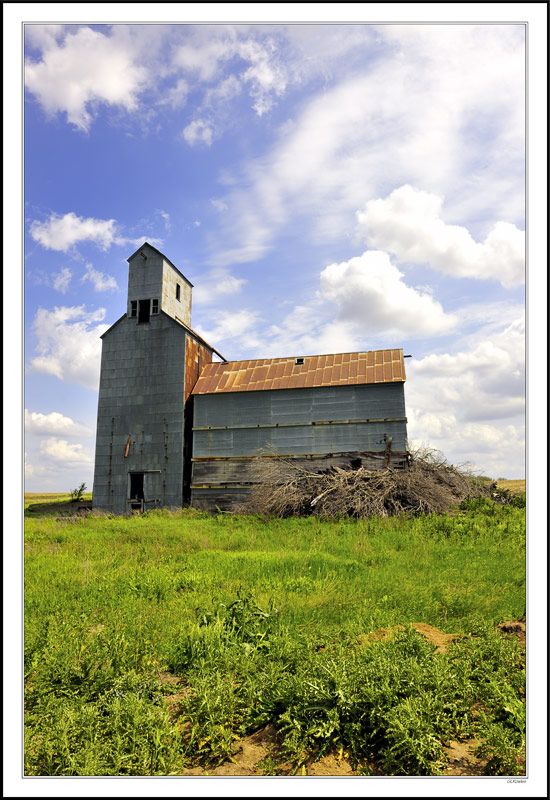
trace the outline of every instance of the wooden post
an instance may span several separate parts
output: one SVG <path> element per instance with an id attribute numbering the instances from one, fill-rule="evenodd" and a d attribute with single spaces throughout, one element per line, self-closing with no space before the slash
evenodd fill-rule
<path id="1" fill-rule="evenodd" d="M 389 437 L 387 441 L 386 449 L 385 454 L 385 468 L 387 468 L 389 464 L 390 460 L 391 450 L 392 441 L 392 437 Z"/>

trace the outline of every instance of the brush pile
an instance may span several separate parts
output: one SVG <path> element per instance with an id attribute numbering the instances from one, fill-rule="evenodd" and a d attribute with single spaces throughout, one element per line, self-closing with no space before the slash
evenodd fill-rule
<path id="1" fill-rule="evenodd" d="M 335 518 L 347 516 L 355 518 L 386 517 L 407 513 L 416 514 L 443 513 L 460 504 L 462 500 L 483 496 L 498 499 L 496 484 L 475 477 L 467 466 L 455 466 L 448 464 L 440 452 L 425 449 L 411 454 L 408 469 L 394 470 L 390 468 L 374 471 L 359 467 L 331 467 L 321 472 L 310 471 L 292 459 L 274 456 L 258 459 L 253 479 L 255 484 L 241 511 L 282 517 L 314 515 L 327 518 Z"/>

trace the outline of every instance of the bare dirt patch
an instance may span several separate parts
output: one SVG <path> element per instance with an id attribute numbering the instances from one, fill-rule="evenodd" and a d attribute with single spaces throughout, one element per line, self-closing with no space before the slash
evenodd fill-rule
<path id="1" fill-rule="evenodd" d="M 329 754 L 318 761 L 310 762 L 306 765 L 305 774 L 309 776 L 333 776 L 344 777 L 357 775 L 357 773 L 352 767 L 349 761 L 344 757 L 339 758 L 336 754 Z"/>
<path id="2" fill-rule="evenodd" d="M 518 619 L 501 623 L 497 626 L 497 630 L 504 634 L 513 636 L 516 638 L 519 645 L 525 646 L 526 642 L 526 626 L 525 619 Z"/>
<path id="3" fill-rule="evenodd" d="M 193 691 L 179 677 L 166 672 L 162 672 L 157 675 L 163 687 L 168 687 L 169 693 L 165 695 L 164 700 L 170 717 L 173 721 L 179 717 L 181 713 L 181 702 L 183 698 L 190 695 Z"/>
<path id="4" fill-rule="evenodd" d="M 195 767 L 182 770 L 181 774 L 191 776 L 249 776 L 290 775 L 294 773 L 293 765 L 281 761 L 280 752 L 280 741 L 275 726 L 269 725 L 237 741 L 233 747 L 231 759 L 216 767 L 210 768 Z M 348 760 L 335 754 L 330 754 L 317 761 L 308 760 L 304 766 L 296 772 L 296 776 L 350 776 L 357 775 Z"/>
<path id="5" fill-rule="evenodd" d="M 448 646 L 454 641 L 460 638 L 461 634 L 457 633 L 446 634 L 434 627 L 425 623 L 411 623 L 414 630 L 436 646 L 436 652 L 447 652 Z M 367 634 L 362 634 L 358 637 L 360 644 L 372 643 L 393 638 L 399 630 L 404 630 L 406 626 L 398 625 L 387 628 L 382 628 Z"/>
<path id="6" fill-rule="evenodd" d="M 480 742 L 474 739 L 470 739 L 462 741 L 453 741 L 443 748 L 448 758 L 449 762 L 443 773 L 448 776 L 467 776 L 484 775 L 485 766 L 488 762 L 488 758 L 477 758 L 473 753 L 480 744 Z"/>
<path id="7" fill-rule="evenodd" d="M 180 774 L 190 776 L 258 776 L 295 774 L 292 765 L 281 761 L 281 740 L 274 725 L 271 724 L 234 743 L 231 758 L 220 765 L 212 768 L 196 767 L 182 769 Z M 481 742 L 474 739 L 449 742 L 443 749 L 449 761 L 442 772 L 446 776 L 471 776 L 484 775 L 488 757 L 478 757 L 474 754 Z M 344 753 L 333 752 L 316 761 L 310 758 L 296 774 L 307 776 L 329 776 L 342 777 L 359 775 Z M 461 633 L 446 633 L 426 623 L 411 623 L 414 630 L 436 646 L 436 653 L 446 653 L 451 644 L 461 638 Z M 159 677 L 163 685 L 173 687 L 175 692 L 164 698 L 173 721 L 179 716 L 181 699 L 191 691 L 178 677 L 160 672 Z M 397 625 L 357 636 L 360 645 L 375 643 L 395 637 L 399 630 L 405 629 L 405 625 Z M 504 635 L 516 637 L 521 644 L 525 644 L 525 619 L 518 619 L 501 623 L 496 628 Z"/>
<path id="8" fill-rule="evenodd" d="M 279 743 L 276 730 L 273 725 L 269 725 L 234 743 L 231 759 L 214 768 L 208 769 L 197 767 L 182 770 L 182 775 L 208 776 L 262 776 L 270 773 L 263 768 L 263 763 L 270 754 L 278 749 Z"/>

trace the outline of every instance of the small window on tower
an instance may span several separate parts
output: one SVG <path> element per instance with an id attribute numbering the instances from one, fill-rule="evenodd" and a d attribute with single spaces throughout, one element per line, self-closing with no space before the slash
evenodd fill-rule
<path id="1" fill-rule="evenodd" d="M 135 300 L 130 302 L 130 317 L 136 317 L 137 315 L 137 300 L 136 302 Z"/>
<path id="2" fill-rule="evenodd" d="M 176 298 L 179 302 L 180 298 L 180 290 L 181 288 L 179 283 L 177 284 L 176 285 Z"/>
<path id="3" fill-rule="evenodd" d="M 159 303 L 158 298 L 153 298 L 152 301 L 151 313 L 152 315 L 160 313 L 159 312 Z"/>

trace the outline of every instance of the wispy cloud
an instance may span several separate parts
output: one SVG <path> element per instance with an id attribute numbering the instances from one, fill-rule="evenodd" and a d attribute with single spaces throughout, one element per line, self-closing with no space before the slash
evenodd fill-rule
<path id="1" fill-rule="evenodd" d="M 432 194 L 453 196 L 446 209 L 446 217 L 459 209 L 458 225 L 482 213 L 492 227 L 498 220 L 517 225 L 523 210 L 524 121 L 524 46 L 522 26 L 463 26 L 450 32 L 444 26 L 431 34 L 420 31 L 419 40 L 389 25 L 377 28 L 381 44 L 372 50 L 373 59 L 358 73 L 348 77 L 309 100 L 266 154 L 249 162 L 233 176 L 238 186 L 219 199 L 228 205 L 215 253 L 219 265 L 254 259 L 268 251 L 277 232 L 306 219 L 317 221 L 308 236 L 320 243 L 354 235 L 355 211 L 364 205 L 366 198 L 384 196 L 389 189 L 409 184 Z M 498 230 L 489 245 L 499 248 L 510 232 Z"/>
<path id="2" fill-rule="evenodd" d="M 199 144 L 210 146 L 213 140 L 213 127 L 210 121 L 202 119 L 197 119 L 188 124 L 182 131 L 183 137 L 187 143 L 191 146 Z"/>
<path id="3" fill-rule="evenodd" d="M 64 266 L 61 271 L 53 276 L 53 288 L 59 291 L 64 295 L 67 291 L 72 277 L 72 273 L 70 269 Z"/>
<path id="4" fill-rule="evenodd" d="M 118 285 L 114 277 L 97 270 L 89 263 L 86 267 L 86 271 L 81 280 L 84 281 L 88 281 L 92 284 L 95 291 L 112 291 L 118 289 Z"/>
<path id="5" fill-rule="evenodd" d="M 196 329 L 209 343 L 218 342 L 222 343 L 230 339 L 246 336 L 247 348 L 257 346 L 260 342 L 257 333 L 257 327 L 260 317 L 258 312 L 243 309 L 234 312 L 219 310 L 209 311 L 208 318 L 213 327 L 207 327 L 203 324 L 197 324 Z"/>
<path id="6" fill-rule="evenodd" d="M 246 279 L 234 277 L 228 270 L 221 268 L 210 271 L 206 276 L 202 276 L 193 289 L 193 303 L 201 305 L 210 305 L 218 301 L 222 298 L 239 293 L 247 282 Z"/>

